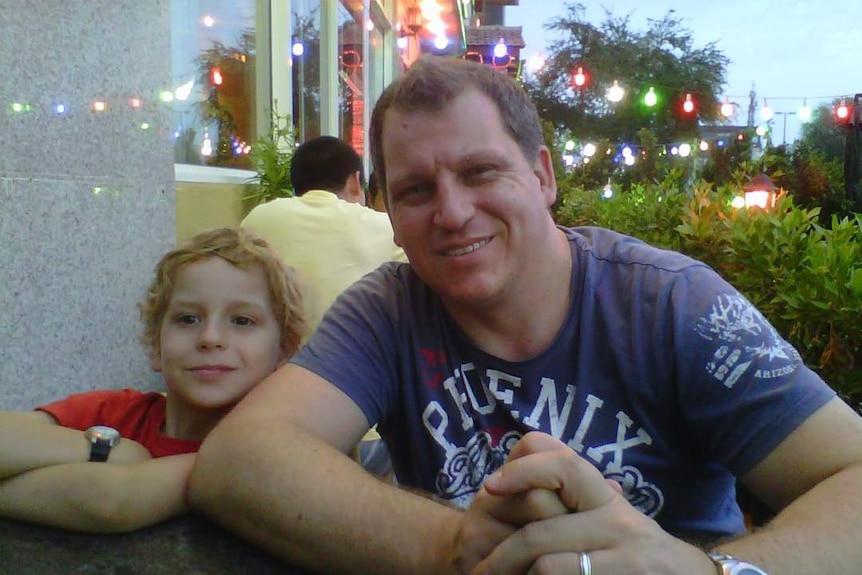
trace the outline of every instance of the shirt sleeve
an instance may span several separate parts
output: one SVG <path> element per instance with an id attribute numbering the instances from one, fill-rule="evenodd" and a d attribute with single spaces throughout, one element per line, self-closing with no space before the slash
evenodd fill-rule
<path id="1" fill-rule="evenodd" d="M 321 323 L 308 342 L 290 361 L 308 369 L 334 385 L 351 398 L 364 413 L 370 426 L 376 425 L 396 400 L 398 376 L 398 347 L 397 342 L 398 304 L 403 298 L 395 277 L 399 274 L 397 264 L 384 264 L 381 268 L 365 276 L 340 295 L 326 313 Z"/>
<path id="2" fill-rule="evenodd" d="M 133 390 L 98 390 L 71 395 L 63 399 L 37 407 L 36 410 L 45 412 L 53 416 L 61 426 L 74 429 L 85 430 L 94 425 L 110 425 L 114 423 L 109 418 L 110 407 L 117 399 L 121 399 L 123 404 L 128 403 L 127 397 Z"/>
<path id="3" fill-rule="evenodd" d="M 710 456 L 721 462 L 739 476 L 749 471 L 812 414 L 835 396 L 835 392 L 814 372 L 804 364 L 799 354 L 749 301 L 707 266 L 693 266 L 685 272 L 672 288 L 673 327 L 681 411 Z"/>

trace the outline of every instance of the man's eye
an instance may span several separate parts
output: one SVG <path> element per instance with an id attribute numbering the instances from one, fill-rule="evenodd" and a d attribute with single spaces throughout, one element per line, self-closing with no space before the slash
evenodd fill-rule
<path id="1" fill-rule="evenodd" d="M 495 167 L 490 165 L 478 165 L 480 166 L 475 166 L 468 169 L 464 171 L 464 176 L 466 180 L 488 177 L 495 172 Z"/>
<path id="2" fill-rule="evenodd" d="M 422 201 L 434 192 L 435 186 L 434 182 L 423 182 L 404 186 L 393 192 L 392 196 L 393 202 L 398 203 L 402 202 L 411 204 Z"/>
<path id="3" fill-rule="evenodd" d="M 433 189 L 433 184 L 429 183 L 419 183 L 410 186 L 404 189 L 403 192 L 404 195 L 413 195 L 425 193 Z"/>
<path id="4" fill-rule="evenodd" d="M 234 323 L 241 326 L 250 326 L 256 323 L 252 318 L 244 316 L 239 316 L 234 319 Z"/>

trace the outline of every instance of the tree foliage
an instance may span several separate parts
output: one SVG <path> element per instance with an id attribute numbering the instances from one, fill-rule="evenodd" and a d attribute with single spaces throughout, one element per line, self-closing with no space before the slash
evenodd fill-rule
<path id="1" fill-rule="evenodd" d="M 843 161 L 845 152 L 846 128 L 836 122 L 832 111 L 838 103 L 837 101 L 831 105 L 823 104 L 812 111 L 811 119 L 803 125 L 802 132 L 798 147 L 819 151 L 825 160 L 839 160 Z"/>
<path id="2" fill-rule="evenodd" d="M 198 104 L 200 117 L 213 141 L 213 153 L 206 161 L 207 165 L 246 168 L 249 162 L 243 155 L 237 154 L 233 146 L 234 140 L 251 141 L 256 137 L 254 100 L 248 98 L 248 92 L 242 87 L 254 85 L 254 76 L 256 52 L 254 29 L 246 29 L 241 34 L 236 47 L 213 40 L 212 46 L 202 51 L 195 61 L 198 69 L 197 85 L 206 87 L 206 98 Z M 218 69 L 223 78 L 224 85 L 213 84 L 211 76 L 214 69 Z"/>
<path id="3" fill-rule="evenodd" d="M 719 94 L 725 81 L 725 69 L 729 61 L 711 42 L 702 48 L 695 47 L 692 35 L 670 11 L 660 20 L 648 20 L 648 29 L 641 32 L 632 29 L 629 17 L 615 17 L 607 9 L 605 21 L 597 26 L 582 19 L 584 5 L 577 3 L 566 3 L 567 13 L 547 23 L 545 28 L 561 33 L 562 38 L 551 44 L 545 66 L 534 76 L 527 78 L 525 85 L 536 103 L 542 117 L 576 137 L 583 138 L 599 135 L 615 141 L 633 141 L 641 128 L 650 128 L 661 142 L 685 135 L 693 136 L 697 131 L 697 121 L 712 122 L 719 118 Z M 606 92 L 615 79 L 626 88 L 626 95 L 622 102 L 611 104 L 606 97 Z M 684 117 L 679 110 L 686 93 L 691 93 L 698 107 L 697 119 Z M 572 88 L 571 75 L 579 67 L 583 67 L 590 79 L 585 88 Z M 644 96 L 652 86 L 659 98 L 655 107 L 648 108 L 642 104 Z"/>

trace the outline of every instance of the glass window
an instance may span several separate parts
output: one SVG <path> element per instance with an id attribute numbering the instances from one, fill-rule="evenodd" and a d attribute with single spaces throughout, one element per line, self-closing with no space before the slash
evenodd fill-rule
<path id="1" fill-rule="evenodd" d="M 338 65 L 338 106 L 340 137 L 349 143 L 362 156 L 365 142 L 364 117 L 366 100 L 364 86 L 364 48 L 363 5 L 361 1 L 342 0 L 339 6 L 337 20 L 339 60 Z"/>
<path id="2" fill-rule="evenodd" d="M 247 155 L 251 144 L 257 137 L 256 74 L 255 28 L 256 24 L 255 0 L 173 0 L 171 4 L 172 86 L 161 94 L 162 101 L 171 102 L 173 109 L 172 125 L 176 163 L 239 168 L 249 168 Z"/>
<path id="3" fill-rule="evenodd" d="M 371 17 L 374 23 L 374 27 L 369 34 L 367 102 L 372 106 L 378 99 L 386 85 L 386 71 L 387 58 L 391 58 L 392 51 L 396 48 L 393 38 L 394 32 L 383 10 L 379 6 L 371 12 Z"/>
<path id="4" fill-rule="evenodd" d="M 298 142 L 303 142 L 321 135 L 320 120 L 321 109 L 320 100 L 320 62 L 321 46 L 320 41 L 321 19 L 319 0 L 292 0 L 292 20 L 293 24 L 292 41 L 293 75 L 292 81 L 293 107 L 292 114 Z"/>

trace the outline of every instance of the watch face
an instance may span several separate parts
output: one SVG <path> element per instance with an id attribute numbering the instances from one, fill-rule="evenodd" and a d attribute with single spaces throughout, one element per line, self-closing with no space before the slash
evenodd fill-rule
<path id="1" fill-rule="evenodd" d="M 87 437 L 92 440 L 99 440 L 114 441 L 119 438 L 119 433 L 116 429 L 106 426 L 97 425 L 92 427 L 87 430 Z"/>

